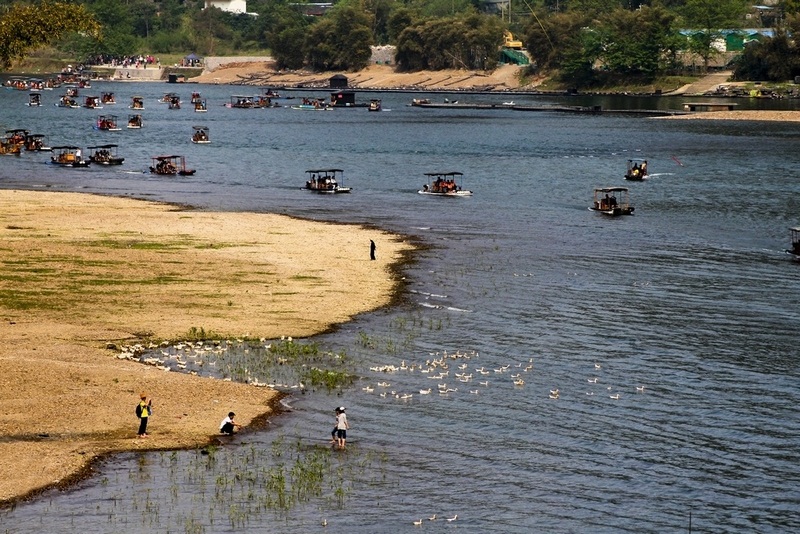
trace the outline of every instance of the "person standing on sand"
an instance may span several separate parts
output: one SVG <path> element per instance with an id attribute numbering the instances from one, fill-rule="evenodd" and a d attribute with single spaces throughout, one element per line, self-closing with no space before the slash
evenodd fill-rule
<path id="1" fill-rule="evenodd" d="M 376 258 L 375 254 L 376 250 L 376 245 L 374 241 L 370 239 L 370 260 L 374 261 Z"/>
<path id="2" fill-rule="evenodd" d="M 346 431 L 349 427 L 345 411 L 345 407 L 339 407 L 337 411 L 338 411 L 337 420 L 337 441 L 339 449 L 344 449 L 346 440 Z"/>
<path id="3" fill-rule="evenodd" d="M 140 421 L 139 429 L 137 435 L 141 438 L 147 438 L 148 436 L 146 432 L 148 421 L 152 411 L 152 399 L 148 400 L 146 395 L 143 392 L 140 397 L 140 401 L 136 410 L 136 414 Z"/>

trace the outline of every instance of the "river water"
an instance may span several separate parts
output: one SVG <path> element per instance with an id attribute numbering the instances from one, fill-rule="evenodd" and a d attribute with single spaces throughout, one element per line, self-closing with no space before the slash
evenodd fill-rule
<path id="1" fill-rule="evenodd" d="M 43 108 L 26 108 L 27 93 L 4 90 L 0 96 L 0 126 L 47 134 L 50 145 L 118 143 L 126 162 L 121 168 L 59 169 L 44 163 L 48 156 L 30 153 L 0 159 L 0 187 L 95 192 L 190 204 L 207 209 L 276 212 L 314 219 L 365 223 L 415 237 L 428 245 L 403 272 L 407 285 L 400 304 L 361 317 L 314 341 L 353 357 L 362 380 L 339 396 L 316 392 L 287 398 L 293 410 L 272 420 L 272 430 L 245 435 L 217 452 L 213 463 L 196 451 L 120 455 L 101 463 L 98 474 L 65 493 L 54 492 L 0 513 L 0 524 L 7 532 L 275 532 L 340 531 L 369 533 L 461 530 L 468 532 L 787 532 L 800 530 L 800 359 L 796 342 L 800 322 L 798 265 L 783 252 L 800 214 L 800 124 L 665 120 L 613 114 L 592 115 L 482 110 L 419 109 L 406 106 L 414 95 L 384 92 L 381 114 L 360 108 L 311 113 L 289 109 L 243 110 L 224 108 L 232 95 L 254 93 L 247 87 L 97 83 L 87 94 L 115 90 L 119 104 L 101 111 L 56 109 L 57 92 L 45 92 Z M 332 456 L 334 471 L 343 479 L 285 513 L 246 507 L 246 497 L 223 499 L 229 473 L 270 469 L 283 442 L 324 443 L 337 405 L 348 407 L 350 450 Z M 595 186 L 628 185 L 636 215 L 612 220 L 587 210 Z M 353 194 L 325 198 L 301 190 L 306 168 L 341 167 Z M 461 171 L 472 198 L 455 199 L 418 196 L 426 171 Z M 99 133 L 91 128 L 99 113 L 116 113 L 124 123 L 132 94 L 145 96 L 144 130 Z M 185 155 L 196 176 L 176 179 L 142 174 L 154 155 L 170 152 Z M 186 99 L 195 88 L 210 102 L 208 114 L 166 109 L 156 98 L 175 89 Z M 614 108 L 682 108 L 683 99 L 594 100 L 579 101 Z M 641 183 L 623 183 L 626 159 L 647 158 L 652 179 Z M 576 104 L 567 97 L 513 97 L 517 105 Z M 190 144 L 191 125 L 209 126 L 212 145 Z M 424 373 L 418 367 L 445 356 L 449 374 Z M 510 96 L 457 95 L 462 101 L 505 102 Z M 736 101 L 741 108 L 766 106 L 764 101 Z M 796 101 L 780 101 L 770 105 L 792 110 Z M 389 372 L 375 370 L 388 365 L 407 368 Z M 438 394 L 440 382 L 457 391 Z M 455 374 L 474 376 L 462 383 Z"/>

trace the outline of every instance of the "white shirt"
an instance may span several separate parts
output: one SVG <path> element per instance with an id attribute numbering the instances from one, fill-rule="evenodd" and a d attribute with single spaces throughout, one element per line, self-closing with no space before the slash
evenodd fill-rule
<path id="1" fill-rule="evenodd" d="M 220 430 L 228 423 L 233 423 L 233 422 L 229 416 L 226 416 L 222 421 L 220 424 Z"/>

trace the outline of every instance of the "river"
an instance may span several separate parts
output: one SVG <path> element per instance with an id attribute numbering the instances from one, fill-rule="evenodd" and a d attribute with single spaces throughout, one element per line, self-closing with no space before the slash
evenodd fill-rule
<path id="1" fill-rule="evenodd" d="M 118 455 L 102 463 L 98 474 L 65 493 L 53 492 L 0 513 L 0 526 L 12 533 L 80 530 L 95 532 L 305 532 L 322 529 L 362 533 L 438 531 L 495 532 L 788 532 L 800 529 L 800 445 L 798 328 L 800 324 L 800 265 L 786 256 L 790 227 L 800 224 L 800 123 L 665 120 L 613 114 L 528 113 L 509 110 L 420 109 L 408 106 L 413 94 L 357 94 L 358 101 L 382 97 L 384 112 L 370 114 L 363 108 L 308 113 L 287 107 L 298 100 L 277 100 L 285 107 L 248 111 L 223 107 L 233 95 L 256 93 L 252 87 L 101 83 L 81 94 L 115 91 L 119 104 L 99 111 L 56 108 L 57 92 L 44 92 L 42 108 L 28 108 L 26 92 L 1 92 L 0 126 L 46 134 L 49 145 L 117 143 L 126 163 L 118 168 L 61 169 L 45 163 L 48 156 L 30 153 L 0 159 L 0 187 L 95 192 L 190 204 L 205 209 L 274 212 L 315 219 L 369 224 L 418 238 L 427 245 L 403 271 L 407 284 L 400 304 L 361 317 L 313 340 L 330 350 L 347 352 L 362 380 L 338 396 L 319 391 L 287 398 L 293 411 L 275 418 L 270 430 L 245 435 L 210 456 L 194 451 Z M 322 454 L 337 478 L 285 511 L 260 499 L 288 455 L 281 448 Z M 605 108 L 674 109 L 699 98 L 618 99 L 519 96 L 514 102 L 529 105 L 601 105 Z M 613 219 L 588 211 L 594 186 L 629 186 L 636 215 Z M 307 168 L 343 168 L 351 195 L 323 196 L 301 190 Z M 471 198 L 438 198 L 416 194 L 431 171 L 461 171 Z M 134 93 L 145 97 L 144 129 L 102 133 L 91 128 L 99 113 L 116 113 L 124 123 Z M 184 154 L 195 176 L 167 178 L 143 173 L 153 155 Z M 347 452 L 330 454 L 324 445 L 338 405 L 346 405 L 351 427 Z M 208 114 L 168 109 L 155 100 L 172 89 L 187 98 L 196 89 L 209 101 Z M 647 158 L 651 179 L 633 184 L 621 179 L 628 158 Z M 209 126 L 212 145 L 195 145 L 189 142 L 193 124 Z M 458 95 L 464 101 L 503 103 L 508 95 Z M 423 374 L 431 360 L 448 363 L 446 376 L 441 368 Z M 767 106 L 765 101 L 736 100 L 740 108 Z M 780 109 L 796 109 L 797 100 L 772 103 Z M 243 492 L 248 475 L 260 477 Z"/>

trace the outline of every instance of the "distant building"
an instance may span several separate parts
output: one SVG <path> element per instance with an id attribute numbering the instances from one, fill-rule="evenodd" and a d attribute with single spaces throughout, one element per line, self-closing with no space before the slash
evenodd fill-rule
<path id="1" fill-rule="evenodd" d="M 248 13 L 247 11 L 246 0 L 205 0 L 205 4 L 204 9 L 207 9 L 211 7 L 215 7 L 220 9 L 223 11 L 236 14 L 247 14 L 253 16 L 257 16 L 257 13 Z"/>

